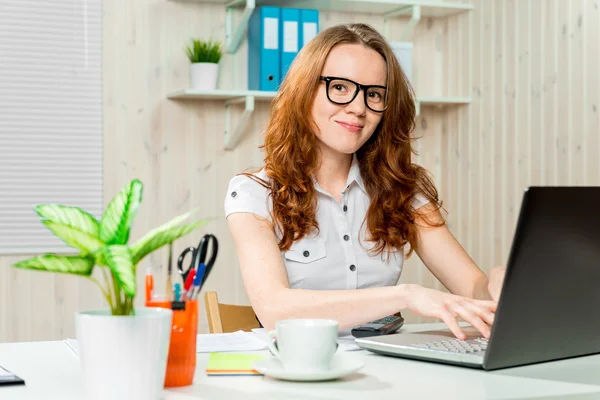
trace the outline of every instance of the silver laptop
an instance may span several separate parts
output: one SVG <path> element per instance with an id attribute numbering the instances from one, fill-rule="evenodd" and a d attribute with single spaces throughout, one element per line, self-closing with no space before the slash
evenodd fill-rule
<path id="1" fill-rule="evenodd" d="M 362 338 L 356 339 L 356 345 L 379 354 L 492 370 L 600 353 L 600 204 L 600 187 L 530 187 L 525 191 L 507 266 L 507 271 L 489 342 L 472 327 L 463 329 L 467 335 L 467 340 L 459 340 L 447 329 Z"/>

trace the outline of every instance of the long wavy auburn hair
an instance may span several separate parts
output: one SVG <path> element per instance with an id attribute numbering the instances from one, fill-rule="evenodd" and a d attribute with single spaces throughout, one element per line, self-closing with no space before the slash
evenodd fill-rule
<path id="1" fill-rule="evenodd" d="M 375 244 L 369 249 L 376 254 L 410 245 L 407 256 L 413 252 L 417 244 L 416 213 L 410 202 L 418 192 L 440 209 L 441 205 L 437 192 L 426 170 L 412 162 L 413 152 L 411 134 L 414 128 L 415 108 L 413 91 L 392 50 L 384 38 L 370 26 L 358 23 L 333 26 L 321 32 L 301 49 L 289 69 L 271 106 L 271 114 L 266 130 L 263 148 L 265 152 L 265 171 L 270 180 L 265 181 L 248 172 L 244 174 L 270 189 L 272 200 L 272 215 L 273 225 L 280 235 L 279 247 L 281 251 L 287 251 L 293 243 L 319 228 L 316 218 L 317 196 L 313 180 L 320 163 L 318 140 L 315 134 L 317 127 L 311 116 L 312 104 L 320 83 L 320 75 L 330 51 L 336 46 L 342 44 L 360 44 L 380 53 L 387 65 L 387 81 L 388 105 L 377 128 L 371 137 L 357 152 L 359 167 L 370 201 L 366 217 L 366 240 Z M 430 226 L 438 226 L 444 223 L 424 217 Z"/>

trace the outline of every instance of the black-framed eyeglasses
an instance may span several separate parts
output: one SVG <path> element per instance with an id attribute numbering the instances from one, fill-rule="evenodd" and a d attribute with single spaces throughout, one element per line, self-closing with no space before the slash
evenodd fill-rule
<path id="1" fill-rule="evenodd" d="M 344 105 L 351 103 L 356 97 L 361 90 L 363 91 L 365 104 L 371 110 L 379 113 L 384 111 L 387 107 L 387 90 L 386 86 L 374 85 L 363 85 L 349 79 L 330 76 L 320 76 L 320 80 L 326 82 L 326 91 L 328 100 L 335 104 Z"/>

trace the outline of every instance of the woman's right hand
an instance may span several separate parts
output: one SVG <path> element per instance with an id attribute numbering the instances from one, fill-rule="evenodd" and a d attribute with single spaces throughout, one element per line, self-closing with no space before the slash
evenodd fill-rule
<path id="1" fill-rule="evenodd" d="M 469 323 L 479 331 L 484 337 L 489 338 L 491 332 L 490 327 L 493 323 L 497 305 L 495 301 L 478 300 L 459 296 L 427 288 L 417 285 L 408 285 L 408 308 L 412 311 L 424 316 L 438 318 L 444 321 L 457 338 L 464 340 L 466 336 L 457 322 L 456 317 L 462 318 L 465 322 Z"/>

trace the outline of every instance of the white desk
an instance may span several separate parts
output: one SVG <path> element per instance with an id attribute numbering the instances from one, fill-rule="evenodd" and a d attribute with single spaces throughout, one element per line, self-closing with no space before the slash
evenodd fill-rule
<path id="1" fill-rule="evenodd" d="M 365 362 L 365 366 L 358 372 L 337 381 L 314 383 L 301 383 L 280 381 L 261 376 L 241 377 L 207 377 L 204 372 L 209 354 L 198 354 L 194 386 L 165 390 L 164 400 L 205 399 L 234 399 L 257 400 L 280 399 L 292 400 L 359 399 L 380 399 L 384 396 L 395 399 L 535 399 L 600 399 L 600 355 L 488 372 L 465 368 L 380 356 L 363 350 L 343 354 L 349 357 L 357 357 Z M 81 375 L 78 358 L 62 341 L 0 344 L 0 365 L 10 370 L 26 380 L 26 386 L 16 386 L 0 387 L 0 400 L 40 399 L 49 400 L 78 400 L 82 399 Z M 435 329 L 444 326 L 440 324 L 408 325 L 401 330 L 408 331 L 424 327 Z"/>

